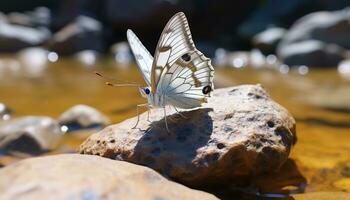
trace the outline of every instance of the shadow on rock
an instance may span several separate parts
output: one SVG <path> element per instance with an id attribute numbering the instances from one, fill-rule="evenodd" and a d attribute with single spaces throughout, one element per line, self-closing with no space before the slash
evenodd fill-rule
<path id="1" fill-rule="evenodd" d="M 214 109 L 208 108 L 203 108 L 190 111 L 182 112 L 183 117 L 179 114 L 173 114 L 167 117 L 170 133 L 165 132 L 165 122 L 164 118 L 158 121 L 152 123 L 152 125 L 146 132 L 142 138 L 140 138 L 134 150 L 134 153 L 131 159 L 155 169 L 163 174 L 167 174 L 172 177 L 177 177 L 182 173 L 181 177 L 191 171 L 197 170 L 189 165 L 185 165 L 182 163 L 191 163 L 197 155 L 197 150 L 204 146 L 208 145 L 207 144 L 213 129 L 213 122 L 208 113 Z M 212 162 L 217 160 L 219 155 L 213 154 L 212 156 L 208 156 L 206 162 Z"/>
<path id="2" fill-rule="evenodd" d="M 221 199 L 225 200 L 229 200 L 233 197 L 240 197 L 237 199 L 252 200 L 265 200 L 270 199 L 287 200 L 291 200 L 295 199 L 289 195 L 304 193 L 307 182 L 306 178 L 302 174 L 300 170 L 293 159 L 288 159 L 281 167 L 279 170 L 256 177 L 251 180 L 251 187 L 243 187 L 241 188 L 236 186 L 216 188 L 205 188 L 206 191 L 209 191 L 217 196 Z"/>

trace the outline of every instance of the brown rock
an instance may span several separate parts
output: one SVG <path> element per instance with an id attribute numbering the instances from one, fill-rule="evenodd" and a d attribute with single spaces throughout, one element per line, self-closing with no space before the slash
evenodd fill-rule
<path id="1" fill-rule="evenodd" d="M 54 200 L 71 199 L 95 199 L 118 200 L 116 199 L 131 200 L 141 199 L 146 200 L 159 200 L 163 199 L 176 200 L 182 199 L 185 200 L 214 200 L 218 198 L 204 192 L 191 189 L 176 183 L 167 180 L 154 171 L 145 167 L 135 165 L 127 162 L 115 161 L 95 156 L 69 154 L 27 159 L 0 169 L 0 199 L 5 200 L 15 199 L 18 200 L 25 200 L 50 199 Z"/>
<path id="2" fill-rule="evenodd" d="M 152 125 L 147 122 L 147 113 L 141 114 L 138 129 L 131 129 L 136 122 L 136 118 L 129 119 L 119 124 L 110 126 L 88 138 L 80 147 L 80 153 L 98 155 L 114 159 L 127 161 L 148 166 L 173 179 L 191 186 L 200 186 L 214 184 L 232 184 L 239 183 L 249 177 L 277 170 L 287 159 L 292 145 L 295 141 L 295 121 L 288 111 L 272 100 L 264 89 L 259 85 L 244 85 L 235 87 L 216 90 L 206 104 L 202 108 L 181 112 L 187 118 L 182 118 L 171 109 L 167 109 L 170 133 L 166 132 L 163 116 L 163 110 L 152 110 L 151 115 Z"/>

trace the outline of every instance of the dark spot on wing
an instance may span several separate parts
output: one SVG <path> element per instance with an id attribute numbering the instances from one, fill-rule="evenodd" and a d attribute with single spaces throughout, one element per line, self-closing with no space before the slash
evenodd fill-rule
<path id="1" fill-rule="evenodd" d="M 185 61 L 188 62 L 191 60 L 191 56 L 187 53 L 186 53 L 180 57 Z"/>
<path id="2" fill-rule="evenodd" d="M 206 85 L 208 86 L 203 87 L 202 92 L 203 94 L 207 94 L 211 92 L 212 90 L 211 86 L 210 85 Z"/>

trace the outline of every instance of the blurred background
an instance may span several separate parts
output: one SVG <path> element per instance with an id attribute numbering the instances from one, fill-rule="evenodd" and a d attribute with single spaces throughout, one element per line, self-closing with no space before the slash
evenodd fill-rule
<path id="1" fill-rule="evenodd" d="M 4 166 L 17 160 L 36 155 L 67 152 L 75 152 L 79 145 L 89 134 L 110 123 L 116 123 L 136 115 L 136 105 L 145 102 L 135 88 L 111 88 L 104 85 L 104 81 L 95 75 L 93 71 L 98 71 L 109 77 L 145 84 L 135 64 L 133 56 L 126 41 L 126 30 L 130 28 L 135 32 L 146 47 L 153 54 L 161 32 L 167 21 L 177 12 L 182 11 L 187 16 L 195 44 L 206 56 L 211 58 L 216 71 L 214 80 L 216 88 L 232 86 L 240 84 L 262 84 L 275 100 L 287 108 L 297 120 L 298 141 L 291 155 L 296 164 L 292 170 L 282 171 L 278 180 L 271 178 L 270 188 L 266 188 L 266 192 L 291 193 L 328 190 L 339 191 L 350 191 L 350 88 L 350 0 L 246 0 L 242 1 L 216 0 L 146 0 L 142 1 L 100 0 L 24 0 L 0 0 L 0 166 Z M 81 104 L 90 106 L 97 110 L 83 107 L 70 112 L 69 108 Z M 59 126 L 58 130 L 46 125 L 52 123 Z M 17 133 L 17 137 L 7 137 L 13 132 Z M 282 190 L 286 185 L 293 186 Z M 44 119 L 37 116 L 49 117 Z"/>

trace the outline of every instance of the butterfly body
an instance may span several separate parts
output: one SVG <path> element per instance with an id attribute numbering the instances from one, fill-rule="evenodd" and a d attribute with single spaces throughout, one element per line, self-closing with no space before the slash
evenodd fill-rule
<path id="1" fill-rule="evenodd" d="M 127 37 L 133 53 L 134 53 L 138 66 L 148 87 L 140 88 L 140 94 L 148 99 L 148 103 L 142 105 L 150 107 L 157 107 L 164 108 L 168 105 L 179 108 L 188 109 L 199 107 L 206 101 L 213 89 L 213 81 L 214 71 L 210 59 L 204 56 L 194 45 L 187 20 L 184 13 L 177 13 L 169 20 L 162 33 L 157 46 L 154 58 L 153 58 L 137 37 L 131 30 L 127 30 Z"/>

